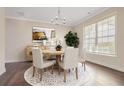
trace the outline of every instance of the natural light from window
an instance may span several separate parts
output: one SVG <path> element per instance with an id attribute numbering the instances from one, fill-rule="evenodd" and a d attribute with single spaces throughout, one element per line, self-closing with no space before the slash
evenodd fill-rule
<path id="1" fill-rule="evenodd" d="M 86 26 L 85 25 L 84 32 L 83 36 L 84 34 L 83 43 L 83 48 L 85 48 L 87 52 L 97 53 L 100 54 L 113 55 L 117 54 L 115 52 L 115 18 L 117 17 L 113 16 L 108 18 L 107 18 L 103 20 L 97 22 L 93 24 Z"/>

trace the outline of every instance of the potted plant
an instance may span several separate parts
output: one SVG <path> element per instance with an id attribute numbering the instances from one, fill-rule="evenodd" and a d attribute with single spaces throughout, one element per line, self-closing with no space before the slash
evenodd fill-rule
<path id="1" fill-rule="evenodd" d="M 64 38 L 65 38 L 65 39 L 67 46 L 73 47 L 77 48 L 79 44 L 79 39 L 76 32 L 69 31 Z"/>

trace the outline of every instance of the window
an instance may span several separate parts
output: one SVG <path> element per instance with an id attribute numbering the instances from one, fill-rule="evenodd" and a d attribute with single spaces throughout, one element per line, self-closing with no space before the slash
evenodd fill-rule
<path id="1" fill-rule="evenodd" d="M 86 26 L 84 30 L 85 30 L 84 35 L 84 49 L 85 47 L 86 51 L 91 52 L 101 53 L 102 54 L 115 55 L 115 16 L 110 17 L 108 18 L 93 24 Z"/>
<path id="2" fill-rule="evenodd" d="M 95 43 L 96 33 L 95 28 L 95 24 L 94 24 L 87 26 L 85 29 L 84 39 L 85 39 L 84 43 L 86 50 L 88 50 L 92 52 L 93 51 L 95 47 Z"/>

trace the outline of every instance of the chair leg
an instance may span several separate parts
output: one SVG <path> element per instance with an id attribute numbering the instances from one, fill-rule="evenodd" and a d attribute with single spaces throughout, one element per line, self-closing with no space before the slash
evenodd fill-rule
<path id="1" fill-rule="evenodd" d="M 78 70 L 77 66 L 75 70 L 76 74 L 76 79 L 78 79 Z"/>
<path id="2" fill-rule="evenodd" d="M 58 66 L 58 73 L 60 76 L 60 66 Z"/>
<path id="3" fill-rule="evenodd" d="M 71 70 L 69 68 L 69 74 Z"/>
<path id="4" fill-rule="evenodd" d="M 51 73 L 53 74 L 53 71 L 54 65 L 52 65 L 52 69 Z"/>
<path id="5" fill-rule="evenodd" d="M 32 75 L 34 78 L 35 71 L 35 67 L 33 65 L 33 75 Z"/>
<path id="6" fill-rule="evenodd" d="M 66 70 L 64 70 L 64 82 L 66 82 Z"/>
<path id="7" fill-rule="evenodd" d="M 84 61 L 84 71 L 86 71 L 86 66 Z"/>
<path id="8" fill-rule="evenodd" d="M 48 71 L 46 70 L 48 69 L 44 68 L 44 72 Z"/>
<path id="9" fill-rule="evenodd" d="M 40 81 L 42 81 L 42 74 L 43 72 L 41 68 L 40 73 Z"/>
<path id="10" fill-rule="evenodd" d="M 82 67 L 84 67 L 84 63 L 82 61 Z"/>
<path id="11" fill-rule="evenodd" d="M 74 70 L 74 68 L 71 69 Z"/>

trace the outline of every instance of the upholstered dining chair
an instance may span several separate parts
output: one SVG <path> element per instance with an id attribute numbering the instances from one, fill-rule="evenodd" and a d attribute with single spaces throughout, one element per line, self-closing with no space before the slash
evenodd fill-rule
<path id="1" fill-rule="evenodd" d="M 79 53 L 78 48 L 68 47 L 65 49 L 65 52 L 63 62 L 59 62 L 59 74 L 60 72 L 60 66 L 63 70 L 64 68 L 64 82 L 66 82 L 66 71 L 71 69 L 75 68 L 76 75 L 76 79 L 78 79 L 78 62 L 79 64 L 78 53 Z"/>
<path id="2" fill-rule="evenodd" d="M 42 77 L 43 69 L 48 67 L 52 66 L 52 74 L 53 72 L 53 66 L 55 63 L 55 61 L 49 61 L 43 60 L 43 56 L 42 51 L 41 49 L 37 47 L 33 47 L 32 49 L 33 59 L 33 76 L 34 76 L 36 68 L 39 69 L 40 69 L 40 80 L 42 80 Z"/>
<path id="3" fill-rule="evenodd" d="M 82 65 L 82 66 L 84 69 L 85 72 L 86 70 L 86 59 L 85 61 L 84 57 L 80 56 L 79 61 Z"/>

